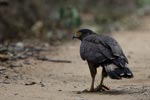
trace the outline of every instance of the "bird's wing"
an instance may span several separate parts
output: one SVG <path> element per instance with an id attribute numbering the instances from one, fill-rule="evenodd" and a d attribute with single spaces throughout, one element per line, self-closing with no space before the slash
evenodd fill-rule
<path id="1" fill-rule="evenodd" d="M 99 39 L 101 43 L 102 41 L 103 45 L 107 46 L 109 49 L 110 47 L 110 49 L 112 52 L 114 56 L 120 57 L 120 58 L 125 60 L 127 64 L 128 62 L 128 60 L 123 52 L 122 48 L 120 46 L 116 40 L 111 37 L 107 36 L 100 36 L 97 38 L 101 38 L 103 39 Z"/>
<path id="2" fill-rule="evenodd" d="M 85 60 L 86 60 L 97 63 L 101 63 L 109 59 L 114 59 L 112 54 L 111 54 L 110 50 L 103 45 L 99 43 L 94 42 L 92 37 L 91 39 L 87 39 L 82 41 L 80 48 L 80 54 L 82 59 Z"/>
<path id="3" fill-rule="evenodd" d="M 118 58 L 119 62 L 121 62 L 124 64 L 120 66 L 124 66 L 126 62 L 127 64 L 128 62 L 128 61 L 121 48 L 117 41 L 112 38 L 108 36 L 100 35 L 91 35 L 87 37 L 83 40 L 86 41 L 87 41 L 91 43 L 95 44 L 95 46 L 98 46 L 97 48 L 104 54 L 105 54 L 106 57 L 110 59 L 117 58 Z M 101 48 L 102 47 L 103 45 L 103 49 Z M 99 46 L 102 46 L 100 47 Z"/>

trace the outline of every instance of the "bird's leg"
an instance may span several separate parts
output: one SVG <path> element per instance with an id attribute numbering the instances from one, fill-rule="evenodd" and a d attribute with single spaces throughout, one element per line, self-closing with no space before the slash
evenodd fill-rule
<path id="1" fill-rule="evenodd" d="M 93 92 L 94 90 L 94 86 L 95 76 L 96 74 L 95 73 L 91 73 L 92 75 L 91 74 L 92 80 L 90 91 Z"/>
<path id="2" fill-rule="evenodd" d="M 94 92 L 94 84 L 95 78 L 97 71 L 97 69 L 92 66 L 92 65 L 88 63 L 89 65 L 89 67 L 92 79 L 91 87 L 89 91 L 92 92 Z"/>
<path id="3" fill-rule="evenodd" d="M 109 88 L 103 84 L 104 79 L 107 75 L 104 68 L 102 70 L 102 77 L 100 83 L 95 90 L 96 91 L 104 91 L 109 90 Z"/>

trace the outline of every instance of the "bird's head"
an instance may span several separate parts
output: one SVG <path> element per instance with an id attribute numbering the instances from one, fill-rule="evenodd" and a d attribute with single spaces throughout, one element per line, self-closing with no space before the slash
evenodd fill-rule
<path id="1" fill-rule="evenodd" d="M 72 38 L 75 39 L 76 38 L 80 40 L 81 40 L 87 36 L 92 34 L 96 34 L 94 32 L 88 29 L 80 29 L 82 30 L 78 30 L 77 33 L 76 31 Z"/>

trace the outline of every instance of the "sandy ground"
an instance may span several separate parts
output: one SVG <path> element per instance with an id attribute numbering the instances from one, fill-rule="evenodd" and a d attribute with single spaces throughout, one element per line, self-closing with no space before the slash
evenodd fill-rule
<path id="1" fill-rule="evenodd" d="M 82 61 L 79 54 L 79 49 L 80 41 L 75 41 L 63 44 L 63 45 L 58 47 L 52 52 L 43 52 L 48 58 L 59 59 L 71 60 L 73 63 L 58 63 L 43 61 L 36 60 L 32 58 L 26 60 L 32 64 L 22 66 L 10 70 L 7 74 L 8 78 L 10 78 L 8 84 L 6 78 L 6 83 L 0 83 L 0 100 L 150 100 L 150 19 L 145 18 L 143 27 L 135 31 L 122 32 L 114 33 L 113 36 L 119 43 L 122 47 L 129 60 L 129 67 L 133 72 L 135 77 L 132 79 L 113 80 L 109 78 L 105 78 L 104 82 L 107 86 L 111 88 L 111 90 L 106 92 L 88 93 L 82 93 L 78 92 L 89 88 L 91 84 L 91 79 L 89 70 L 86 62 Z M 101 68 L 99 68 L 98 73 L 96 79 L 96 85 L 99 83 L 101 74 Z"/>

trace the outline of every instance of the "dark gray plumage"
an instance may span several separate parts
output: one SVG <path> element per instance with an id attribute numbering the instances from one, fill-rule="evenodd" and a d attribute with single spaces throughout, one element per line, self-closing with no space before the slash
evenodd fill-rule
<path id="1" fill-rule="evenodd" d="M 109 36 L 101 35 L 99 35 L 88 29 L 82 29 L 77 32 L 73 38 L 77 38 L 81 40 L 80 50 L 80 54 L 82 59 L 87 61 L 88 63 L 92 78 L 92 83 L 90 91 L 108 90 L 108 88 L 107 87 L 103 85 L 103 81 L 104 77 L 108 76 L 113 79 L 121 79 L 122 77 L 125 78 L 132 78 L 133 76 L 133 75 L 129 68 L 127 67 L 128 61 L 120 46 L 116 40 Z M 95 89 L 94 88 L 94 82 L 97 71 L 97 68 L 100 66 L 102 66 L 102 78 L 99 86 Z"/>

